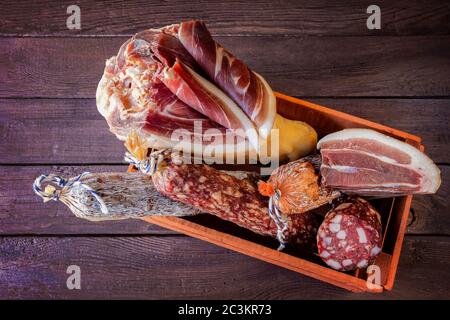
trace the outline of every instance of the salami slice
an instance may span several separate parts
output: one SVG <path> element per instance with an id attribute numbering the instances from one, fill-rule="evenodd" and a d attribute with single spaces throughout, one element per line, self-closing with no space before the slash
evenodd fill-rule
<path id="1" fill-rule="evenodd" d="M 186 164 L 178 164 L 168 161 L 160 166 L 152 176 L 153 182 L 157 190 L 172 199 L 190 205 L 204 212 L 209 213 L 259 234 L 277 237 L 277 228 L 274 222 L 270 217 L 268 211 L 268 199 L 260 195 L 254 182 L 248 179 L 241 180 L 231 175 L 206 165 Z M 299 245 L 303 247 L 315 244 L 314 239 L 320 224 L 319 218 L 312 213 L 291 214 L 287 219 L 287 228 L 285 232 L 285 236 L 288 243 Z"/>
<path id="2" fill-rule="evenodd" d="M 365 268 L 374 261 L 377 256 L 381 251 L 382 233 L 381 219 L 379 213 L 365 200 L 361 198 L 350 198 L 339 205 L 328 213 L 325 218 L 318 231 L 317 238 L 318 254 L 327 265 L 337 270 L 344 271 L 354 270 L 360 268 Z"/>

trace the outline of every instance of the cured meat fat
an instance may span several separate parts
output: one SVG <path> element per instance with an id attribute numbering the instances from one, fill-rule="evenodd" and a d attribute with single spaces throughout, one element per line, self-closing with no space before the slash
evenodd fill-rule
<path id="1" fill-rule="evenodd" d="M 259 150 L 258 136 L 254 125 L 241 109 L 239 106 L 213 84 L 198 74 L 192 69 L 182 63 L 178 60 L 170 67 L 166 67 L 160 75 L 161 81 L 181 100 L 210 119 L 223 126 L 228 129 L 237 130 L 242 130 L 242 136 L 247 138 L 255 149 Z"/>

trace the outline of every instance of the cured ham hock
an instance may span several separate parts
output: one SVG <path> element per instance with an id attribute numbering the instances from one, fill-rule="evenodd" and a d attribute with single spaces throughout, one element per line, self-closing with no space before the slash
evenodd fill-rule
<path id="1" fill-rule="evenodd" d="M 189 150 L 196 156 L 208 157 L 204 152 L 205 148 L 213 146 L 215 159 L 221 159 L 229 153 L 259 157 L 263 143 L 272 140 L 271 129 L 279 129 L 279 155 L 281 159 L 294 160 L 311 152 L 316 147 L 317 135 L 314 129 L 304 122 L 285 119 L 276 113 L 276 98 L 267 82 L 214 40 L 204 24 L 199 21 L 190 21 L 157 29 L 146 30 L 137 34 L 123 44 L 117 55 L 107 60 L 105 70 L 97 89 L 97 106 L 99 111 L 106 119 L 112 132 L 121 140 L 125 140 L 131 130 L 136 130 L 146 139 L 148 146 L 158 149 L 167 148 Z M 178 131 L 188 133 L 188 138 L 176 139 Z"/>

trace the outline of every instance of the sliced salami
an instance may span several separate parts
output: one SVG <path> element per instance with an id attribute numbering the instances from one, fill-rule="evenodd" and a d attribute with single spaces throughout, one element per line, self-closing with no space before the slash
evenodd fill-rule
<path id="1" fill-rule="evenodd" d="M 344 271 L 354 270 L 360 268 L 365 268 L 374 261 L 377 256 L 381 251 L 382 233 L 381 219 L 379 213 L 365 200 L 361 198 L 350 198 L 337 206 L 327 214 L 317 233 L 317 246 L 319 255 L 327 265 L 337 270 Z"/>

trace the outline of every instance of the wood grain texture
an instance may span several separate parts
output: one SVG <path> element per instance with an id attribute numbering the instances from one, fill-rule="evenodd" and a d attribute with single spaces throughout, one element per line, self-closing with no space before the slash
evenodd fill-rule
<path id="1" fill-rule="evenodd" d="M 450 166 L 440 166 L 442 183 L 438 192 L 434 195 L 418 195 L 413 198 L 411 219 L 408 228 L 408 233 L 419 234 L 423 233 L 436 234 L 441 234 L 449 235 L 450 229 Z"/>
<path id="2" fill-rule="evenodd" d="M 40 163 L 46 164 L 57 163 L 112 163 L 116 164 L 124 163 L 123 158 L 126 150 L 122 142 L 117 139 L 109 130 L 107 123 L 97 110 L 94 99 L 0 99 L 0 143 L 1 163 L 17 164 L 21 163 L 25 164 Z"/>
<path id="3" fill-rule="evenodd" d="M 16 1 L 0 3 L 0 35 L 40 35 L 68 35 L 72 36 L 132 34 L 143 29 L 162 26 L 193 18 L 205 20 L 212 31 L 217 34 L 250 35 L 290 35 L 294 36 L 313 35 L 411 35 L 450 34 L 450 7 L 447 1 L 438 0 L 426 1 L 414 0 L 410 1 L 404 0 L 396 1 L 380 0 L 375 3 L 381 8 L 382 18 L 381 30 L 368 30 L 366 26 L 367 7 L 373 3 L 369 1 L 342 0 L 330 2 L 325 0 L 294 0 L 272 1 L 265 0 L 243 1 L 222 1 L 218 0 L 198 1 L 111 1 L 107 3 L 84 0 L 75 2 L 81 7 L 81 30 L 68 30 L 66 26 L 67 13 L 66 9 L 73 1 L 58 1 L 46 0 L 29 2 L 31 1 Z"/>
<path id="4" fill-rule="evenodd" d="M 448 277 L 450 240 L 446 237 L 406 237 L 396 284 L 393 291 L 382 294 L 355 294 L 298 274 L 192 238 L 170 236 L 166 237 L 50 237 L 0 237 L 0 298 L 103 298 L 107 299 L 126 298 L 153 299 L 181 298 L 186 299 L 298 299 L 302 298 L 363 299 L 449 298 L 450 281 Z M 69 265 L 78 265 L 81 270 L 81 290 L 67 290 L 66 285 L 67 275 L 66 270 Z"/>
<path id="5" fill-rule="evenodd" d="M 140 298 L 295 299 L 304 298 L 371 299 L 428 298 L 449 299 L 450 199 L 449 109 L 450 95 L 450 2 L 437 0 L 377 1 L 382 11 L 382 30 L 369 31 L 366 27 L 368 1 L 283 0 L 279 1 L 256 0 L 251 2 L 210 0 L 192 1 L 112 1 L 108 3 L 77 0 L 82 10 L 82 30 L 66 30 L 66 9 L 73 1 L 0 1 L 0 298 Z M 75 218 L 63 204 L 52 202 L 45 204 L 32 192 L 31 183 L 40 173 L 57 172 L 70 177 L 85 171 L 125 171 L 127 166 L 121 165 L 124 147 L 108 130 L 105 122 L 96 110 L 94 96 L 106 59 L 116 53 L 120 45 L 133 33 L 151 27 L 158 27 L 192 18 L 204 19 L 219 41 L 267 79 L 275 90 L 297 96 L 423 137 L 427 153 L 441 166 L 443 184 L 435 196 L 415 196 L 394 291 L 380 295 L 351 293 L 301 275 L 189 237 L 185 237 L 144 222 L 132 220 L 94 223 Z M 66 290 L 66 267 L 71 264 L 80 265 L 82 272 L 82 290 Z"/>
<path id="6" fill-rule="evenodd" d="M 0 235 L 33 235 L 46 234 L 50 235 L 91 234 L 173 234 L 173 232 L 141 221 L 130 220 L 93 223 L 75 217 L 64 204 L 51 201 L 44 204 L 40 198 L 34 194 L 31 186 L 36 177 L 44 173 L 57 173 L 64 177 L 70 177 L 75 176 L 85 171 L 94 172 L 121 172 L 126 171 L 126 165 L 92 166 L 72 166 L 68 165 L 60 166 L 0 166 L 0 219 Z M 448 210 L 450 203 L 448 195 L 450 191 L 450 166 L 441 166 L 443 184 L 436 195 L 415 196 L 412 208 L 413 212 L 407 232 L 415 234 L 431 234 L 450 235 L 450 216 Z"/>
<path id="7" fill-rule="evenodd" d="M 263 36 L 245 37 L 231 36 L 227 37 L 219 36 L 218 40 L 256 71 L 264 76 L 275 90 L 294 96 L 338 97 L 349 96 L 390 96 L 415 97 L 450 96 L 450 54 L 450 36 L 406 37 L 314 37 L 300 38 Z M 0 38 L 0 97 L 94 98 L 96 87 L 103 71 L 105 59 L 117 53 L 119 47 L 126 38 L 106 38 Z"/>
<path id="8" fill-rule="evenodd" d="M 41 174 L 56 173 L 66 178 L 75 176 L 83 172 L 125 172 L 127 168 L 126 164 L 121 166 L 68 166 L 0 167 L 0 223 L 0 235 L 11 234 L 53 234 L 57 235 L 70 234 L 175 234 L 173 232 L 139 220 L 132 220 L 92 222 L 75 217 L 63 203 L 51 201 L 44 204 L 41 198 L 34 194 L 32 187 L 33 181 Z"/>
<path id="9" fill-rule="evenodd" d="M 450 100 L 446 99 L 316 99 L 314 98 L 309 100 L 327 107 L 341 111 L 369 120 L 418 136 L 422 138 L 422 143 L 425 147 L 425 152 L 437 163 L 450 163 L 450 149 L 446 147 L 450 142 L 450 133 L 449 129 L 450 117 Z"/>
<path id="10" fill-rule="evenodd" d="M 0 153 L 2 153 L 0 164 L 11 164 L 15 163 L 36 164 L 68 163 L 73 164 L 120 164 L 123 160 L 124 148 L 122 143 L 109 131 L 106 122 L 98 112 L 96 108 L 94 99 L 0 99 Z M 450 163 L 450 149 L 446 147 L 450 142 L 450 132 L 447 127 L 450 120 L 450 99 L 307 99 L 319 104 L 402 130 L 422 137 L 427 153 L 436 163 Z"/>

